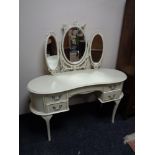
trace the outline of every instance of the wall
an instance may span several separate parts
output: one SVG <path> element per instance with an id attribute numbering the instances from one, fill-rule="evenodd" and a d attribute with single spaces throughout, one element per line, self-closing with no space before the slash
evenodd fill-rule
<path id="1" fill-rule="evenodd" d="M 46 36 L 49 32 L 54 31 L 57 35 L 60 40 L 61 38 L 61 29 L 63 24 L 70 24 L 77 20 L 79 24 L 87 24 L 86 29 L 88 40 L 93 32 L 100 31 L 104 37 L 104 56 L 102 65 L 105 67 L 114 68 L 116 63 L 119 42 L 122 23 L 123 13 L 125 4 L 125 0 L 20 0 L 20 6 L 19 18 L 20 28 L 19 32 L 20 34 L 19 39 L 20 37 L 19 58 L 19 65 L 20 85 L 19 100 L 20 98 L 19 110 L 20 114 L 28 112 L 28 103 L 29 101 L 28 92 L 26 88 L 27 83 L 33 78 L 41 75 L 45 74 L 45 68 L 46 68 L 43 55 L 44 49 L 44 43 Z"/>

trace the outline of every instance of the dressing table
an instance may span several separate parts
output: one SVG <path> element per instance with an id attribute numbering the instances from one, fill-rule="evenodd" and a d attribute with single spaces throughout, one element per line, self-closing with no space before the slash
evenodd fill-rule
<path id="1" fill-rule="evenodd" d="M 53 114 L 57 114 L 63 112 L 69 111 L 69 99 L 73 96 L 79 94 L 87 94 L 93 92 L 101 103 L 101 104 L 106 103 L 113 101 L 116 103 L 113 110 L 112 117 L 112 123 L 114 123 L 114 120 L 117 109 L 121 99 L 123 98 L 123 91 L 122 93 L 123 83 L 127 77 L 123 72 L 113 69 L 109 69 L 101 68 L 101 63 L 103 56 L 103 37 L 101 33 L 94 33 L 89 41 L 86 39 L 85 30 L 85 26 L 86 25 L 82 26 L 75 23 L 70 26 L 64 25 L 62 29 L 63 35 L 61 42 L 59 43 L 55 33 L 50 33 L 47 37 L 45 45 L 45 58 L 48 69 L 51 75 L 44 75 L 36 78 L 32 80 L 28 83 L 27 88 L 30 93 L 31 100 L 30 107 L 30 111 L 35 114 L 41 116 L 46 122 L 48 136 L 48 140 L 51 141 L 50 128 L 50 120 Z"/>

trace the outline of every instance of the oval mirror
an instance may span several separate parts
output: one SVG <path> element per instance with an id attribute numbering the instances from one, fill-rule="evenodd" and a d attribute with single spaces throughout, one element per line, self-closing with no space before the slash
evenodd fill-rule
<path id="1" fill-rule="evenodd" d="M 50 70 L 52 70 L 56 69 L 56 68 L 58 64 L 58 58 L 57 43 L 55 37 L 52 35 L 50 35 L 47 39 L 46 43 L 45 52 L 45 56 L 47 65 Z"/>
<path id="2" fill-rule="evenodd" d="M 91 58 L 94 63 L 99 63 L 102 59 L 101 60 L 103 53 L 103 43 L 102 36 L 99 34 L 95 34 L 97 35 L 94 35 L 91 45 Z"/>
<path id="3" fill-rule="evenodd" d="M 80 61 L 84 55 L 86 47 L 86 43 L 84 34 L 82 30 L 83 29 L 81 29 L 77 27 L 73 27 L 69 29 L 65 34 L 63 42 L 63 51 L 65 56 L 70 63 L 71 61 L 71 63 Z"/>

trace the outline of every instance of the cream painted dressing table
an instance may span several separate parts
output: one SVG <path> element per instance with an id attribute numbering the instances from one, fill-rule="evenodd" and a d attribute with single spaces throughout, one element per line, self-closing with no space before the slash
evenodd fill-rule
<path id="1" fill-rule="evenodd" d="M 103 36 L 99 33 L 94 33 L 92 36 L 92 40 L 87 41 L 85 34 L 85 25 L 81 26 L 75 23 L 70 26 L 64 25 L 62 30 L 63 32 L 63 37 L 61 43 L 62 44 L 58 43 L 55 33 L 50 33 L 47 37 L 45 47 L 45 57 L 47 66 L 49 71 L 52 75 L 46 75 L 38 77 L 32 80 L 28 83 L 27 88 L 30 93 L 31 100 L 30 107 L 31 112 L 42 117 L 46 122 L 49 142 L 51 140 L 50 129 L 50 120 L 53 114 L 69 111 L 69 98 L 75 95 L 80 94 L 85 94 L 93 92 L 97 97 L 101 104 L 108 102 L 115 101 L 115 104 L 112 115 L 112 122 L 114 123 L 115 114 L 121 99 L 123 98 L 123 94 L 122 90 L 123 84 L 127 77 L 123 72 L 113 69 L 105 69 L 100 67 L 103 56 Z"/>

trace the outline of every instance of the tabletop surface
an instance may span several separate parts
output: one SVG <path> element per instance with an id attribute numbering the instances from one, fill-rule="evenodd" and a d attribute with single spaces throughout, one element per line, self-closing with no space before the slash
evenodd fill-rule
<path id="1" fill-rule="evenodd" d="M 101 68 L 103 69 L 92 69 L 84 70 L 72 71 L 68 72 L 58 73 L 54 75 L 44 75 L 36 78 L 30 81 L 27 86 L 28 91 L 32 93 L 39 94 L 51 94 L 58 93 L 74 89 L 82 87 L 97 85 L 104 84 L 108 84 L 117 83 L 125 81 L 127 77 L 126 74 L 118 70 L 112 69 L 105 69 Z"/>

